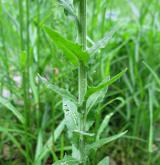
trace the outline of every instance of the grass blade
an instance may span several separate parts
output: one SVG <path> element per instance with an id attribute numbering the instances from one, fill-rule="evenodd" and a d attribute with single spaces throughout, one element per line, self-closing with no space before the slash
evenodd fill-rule
<path id="1" fill-rule="evenodd" d="M 0 98 L 0 103 L 12 112 L 20 122 L 24 124 L 25 122 L 25 120 L 21 113 L 7 100 L 1 97 Z"/>
<path id="2" fill-rule="evenodd" d="M 159 86 L 160 84 L 160 79 L 152 68 L 145 62 L 143 62 L 144 64 L 152 74 L 158 84 Z"/>

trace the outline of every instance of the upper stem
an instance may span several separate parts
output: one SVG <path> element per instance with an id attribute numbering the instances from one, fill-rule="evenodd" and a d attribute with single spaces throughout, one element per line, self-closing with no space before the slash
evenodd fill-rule
<path id="1" fill-rule="evenodd" d="M 85 108 L 84 101 L 85 95 L 87 91 L 87 69 L 85 65 L 81 62 L 80 61 L 80 65 L 78 69 L 78 91 L 79 97 L 78 99 L 80 107 L 80 111 L 82 115 L 81 126 L 80 130 L 85 131 Z M 86 50 L 87 46 L 87 42 L 86 38 L 87 34 L 87 22 L 86 15 L 87 9 L 86 4 L 86 0 L 80 0 L 79 5 L 79 20 L 80 24 L 79 33 L 80 44 L 81 44 L 84 51 Z M 85 140 L 83 136 L 84 135 L 80 135 L 80 146 L 81 160 L 84 165 L 86 161 L 85 148 Z"/>
<path id="2" fill-rule="evenodd" d="M 86 21 L 87 23 L 86 16 L 86 0 L 81 0 L 79 6 L 79 15 L 80 23 L 79 34 L 80 44 L 81 44 L 84 51 L 86 50 L 87 44 L 86 38 L 87 34 L 87 28 L 86 23 L 87 25 Z M 79 92 L 79 105 L 82 105 L 84 100 L 85 95 L 87 90 L 87 76 L 86 67 L 81 61 L 80 63 L 79 70 L 78 74 L 79 73 L 78 77 L 79 77 L 78 87 L 79 91 L 78 94 Z"/>

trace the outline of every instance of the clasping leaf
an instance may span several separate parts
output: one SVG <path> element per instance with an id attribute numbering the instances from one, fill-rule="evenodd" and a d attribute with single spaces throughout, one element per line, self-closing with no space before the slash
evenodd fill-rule
<path id="1" fill-rule="evenodd" d="M 63 109 L 65 117 L 65 122 L 67 127 L 70 134 L 70 135 L 72 134 L 74 130 L 79 130 L 80 128 L 80 116 L 77 110 L 77 107 L 75 103 L 69 100 L 64 97 L 63 100 Z"/>
<path id="2" fill-rule="evenodd" d="M 75 103 L 77 103 L 77 101 L 76 97 L 71 94 L 68 90 L 61 88 L 56 85 L 52 84 L 49 82 L 43 77 L 42 78 L 39 74 L 39 77 L 43 84 L 47 86 L 47 88 L 51 89 L 53 91 L 63 97 L 67 98 Z"/>
<path id="3" fill-rule="evenodd" d="M 123 132 L 118 134 L 110 137 L 101 139 L 91 144 L 88 144 L 86 147 L 87 152 L 88 152 L 93 149 L 93 150 L 97 150 L 98 149 L 104 145 L 121 137 L 128 132 L 126 131 Z"/>
<path id="4" fill-rule="evenodd" d="M 113 83 L 123 75 L 124 75 L 127 70 L 127 68 L 125 69 L 121 72 L 109 80 L 109 81 L 102 83 L 96 87 L 90 87 L 88 90 L 87 94 L 88 96 L 92 94 L 101 90 L 107 86 L 111 85 Z"/>
<path id="5" fill-rule="evenodd" d="M 61 160 L 57 161 L 52 165 L 78 165 L 79 163 L 76 159 L 70 156 L 66 156 Z"/>
<path id="6" fill-rule="evenodd" d="M 78 45 L 79 44 L 74 43 L 71 41 L 64 38 L 64 37 L 54 30 L 53 30 L 50 28 L 45 26 L 44 28 L 46 32 L 51 39 L 57 47 L 63 51 L 65 56 L 69 59 L 71 63 L 77 66 L 77 64 L 78 66 L 80 61 L 84 63 L 85 64 L 87 64 L 89 59 L 89 54 L 86 52 L 82 50 L 82 46 Z"/>

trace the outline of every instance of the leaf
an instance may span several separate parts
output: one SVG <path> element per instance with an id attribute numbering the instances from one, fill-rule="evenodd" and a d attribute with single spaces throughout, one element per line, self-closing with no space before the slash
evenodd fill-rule
<path id="1" fill-rule="evenodd" d="M 78 130 L 74 130 L 74 133 L 76 133 L 80 135 L 93 137 L 94 136 L 96 135 L 94 133 L 90 133 Z"/>
<path id="2" fill-rule="evenodd" d="M 90 87 L 88 90 L 87 94 L 88 96 L 92 94 L 101 90 L 107 86 L 111 85 L 113 83 L 122 76 L 124 75 L 127 70 L 127 68 L 125 69 L 121 72 L 112 78 L 108 81 L 99 85 L 100 86 L 94 87 Z"/>
<path id="3" fill-rule="evenodd" d="M 58 0 L 60 5 L 63 6 L 63 7 L 68 13 L 69 14 L 75 18 L 76 18 L 77 21 L 77 16 L 76 16 L 74 7 L 70 0 Z"/>
<path id="4" fill-rule="evenodd" d="M 108 85 L 107 87 L 100 91 L 94 93 L 90 95 L 88 99 L 87 100 L 86 104 L 87 114 L 89 113 L 89 112 L 94 106 L 95 105 L 103 100 L 104 97 L 106 92 L 107 92 L 108 88 Z M 107 79 L 103 82 L 101 83 L 108 82 L 109 81 L 109 77 L 107 77 Z"/>
<path id="5" fill-rule="evenodd" d="M 75 158 L 75 159 L 80 161 L 81 159 L 81 154 L 79 149 L 78 148 L 78 144 L 77 146 L 78 142 L 78 140 L 76 144 L 72 144 L 72 157 Z"/>
<path id="6" fill-rule="evenodd" d="M 107 44 L 112 38 L 114 34 L 118 31 L 120 27 L 117 28 L 116 26 L 114 29 L 113 27 L 113 30 L 108 33 L 103 37 L 105 38 L 103 38 L 97 42 L 90 48 L 88 49 L 88 53 L 92 55 L 93 55 L 99 51 L 100 49 L 104 48 Z"/>
<path id="7" fill-rule="evenodd" d="M 51 135 L 45 144 L 41 149 L 41 150 L 38 155 L 39 156 L 36 156 L 35 162 L 40 162 L 46 155 L 51 149 L 52 151 L 52 145 L 54 140 L 54 144 L 60 136 L 63 130 L 64 130 L 65 124 L 65 120 L 62 120 L 58 126 L 55 130 L 54 133 L 54 138 L 53 135 Z"/>
<path id="8" fill-rule="evenodd" d="M 149 122 L 150 120 L 149 132 L 148 147 L 148 152 L 151 153 L 153 152 L 153 136 L 154 138 L 153 134 L 154 135 L 153 131 L 154 133 L 153 120 L 153 107 L 154 93 L 152 92 L 154 92 L 153 88 L 150 88 L 149 91 Z"/>
<path id="9" fill-rule="evenodd" d="M 138 20 L 140 16 L 140 12 L 138 8 L 133 2 L 129 0 L 128 3 L 133 13 L 137 20 Z"/>
<path id="10" fill-rule="evenodd" d="M 54 132 L 54 141 L 58 141 L 57 140 L 60 136 L 60 135 L 62 132 L 65 126 L 65 120 L 63 119 L 59 125 L 57 127 Z"/>
<path id="11" fill-rule="evenodd" d="M 160 85 L 160 79 L 155 72 L 147 63 L 143 62 L 144 64 L 152 74 L 158 84 Z"/>
<path id="12" fill-rule="evenodd" d="M 29 75 L 30 79 L 28 80 L 30 80 L 30 84 L 33 94 L 33 95 L 35 99 L 35 103 L 38 103 L 38 90 L 36 85 L 34 81 L 34 77 L 32 68 L 30 67 L 29 71 Z"/>
<path id="13" fill-rule="evenodd" d="M 101 160 L 98 164 L 99 165 L 109 165 L 109 157 L 105 157 L 105 158 Z"/>
<path id="14" fill-rule="evenodd" d="M 21 113 L 7 100 L 1 97 L 0 98 L 0 103 L 8 109 L 17 117 L 20 122 L 24 124 L 25 122 L 25 120 Z"/>
<path id="15" fill-rule="evenodd" d="M 80 118 L 79 114 L 77 110 L 77 106 L 74 104 L 75 103 L 65 98 L 63 98 L 63 109 L 65 116 L 66 127 L 67 126 L 69 132 L 71 133 L 75 130 L 79 130 L 80 126 Z"/>
<path id="16" fill-rule="evenodd" d="M 96 140 L 100 140 L 99 139 L 104 130 L 107 126 L 111 117 L 113 116 L 113 113 L 109 113 L 111 114 L 106 115 L 99 128 L 97 133 Z"/>
<path id="17" fill-rule="evenodd" d="M 19 140 L 15 138 L 14 134 L 9 134 L 11 133 L 7 132 L 6 133 L 8 137 L 7 139 L 10 139 L 14 145 L 18 150 L 18 152 L 19 150 L 21 154 L 24 155 L 25 158 L 27 159 L 28 156 L 25 150 L 22 146 L 22 145 Z"/>
<path id="18" fill-rule="evenodd" d="M 61 160 L 57 161 L 52 165 L 78 165 L 79 163 L 76 159 L 70 156 L 66 156 Z"/>
<path id="19" fill-rule="evenodd" d="M 117 139 L 121 137 L 128 132 L 126 131 L 124 132 L 123 132 L 113 136 L 107 138 L 101 139 L 91 144 L 88 144 L 86 147 L 86 149 L 88 152 L 92 149 L 96 150 L 106 144 Z"/>
<path id="20" fill-rule="evenodd" d="M 72 3 L 71 0 L 58 0 L 60 5 L 64 8 L 64 13 L 65 11 L 66 15 L 70 15 L 75 21 L 77 25 L 78 29 L 80 25 L 77 15 L 76 14 L 76 13 L 75 9 L 73 5 L 73 1 Z"/>
<path id="21" fill-rule="evenodd" d="M 74 43 L 73 42 L 66 39 L 57 32 L 56 31 L 51 29 L 51 28 L 45 26 L 44 28 L 48 35 L 54 42 L 56 46 L 62 50 L 63 50 L 65 56 L 69 59 L 71 63 L 77 66 L 77 64 L 78 66 L 80 61 L 84 63 L 84 64 L 88 64 L 87 63 L 89 59 L 89 57 L 88 53 L 82 50 L 82 46 L 79 45 Z"/>
<path id="22" fill-rule="evenodd" d="M 35 158 L 37 160 L 39 156 L 40 152 L 41 153 L 43 146 L 43 137 L 42 130 L 39 130 L 38 134 L 37 143 L 36 149 Z"/>
<path id="23" fill-rule="evenodd" d="M 77 104 L 77 100 L 75 96 L 73 96 L 70 92 L 65 89 L 61 88 L 56 85 L 54 85 L 50 83 L 43 77 L 42 78 L 39 74 L 39 77 L 43 84 L 47 86 L 48 89 L 50 89 L 61 96 L 62 97 L 64 97 L 72 101 L 76 104 Z"/>

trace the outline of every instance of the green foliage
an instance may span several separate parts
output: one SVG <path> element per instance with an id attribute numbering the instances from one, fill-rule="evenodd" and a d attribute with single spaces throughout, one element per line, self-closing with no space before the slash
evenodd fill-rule
<path id="1" fill-rule="evenodd" d="M 80 128 L 80 116 L 77 110 L 77 106 L 72 102 L 69 100 L 65 98 L 63 98 L 63 109 L 65 118 L 65 122 L 69 132 L 72 133 L 73 133 L 74 130 L 79 130 Z"/>
<path id="2" fill-rule="evenodd" d="M 24 124 L 25 123 L 25 119 L 19 111 L 7 100 L 1 97 L 0 98 L 0 103 L 13 113 L 15 116 L 20 122 Z"/>
<path id="3" fill-rule="evenodd" d="M 159 144 L 160 130 L 159 125 L 160 117 L 159 113 L 160 105 L 160 84 L 159 71 L 160 67 L 159 63 L 160 59 L 160 35 L 159 31 L 160 27 L 159 11 L 160 5 L 159 1 L 140 0 L 128 1 L 123 0 L 119 1 L 113 1 L 99 0 L 95 1 L 79 0 L 23 0 L 12 1 L 6 0 L 0 0 L 0 120 L 0 164 L 27 165 L 64 164 L 104 165 L 111 164 L 129 164 L 127 165 L 139 164 L 158 165 L 160 156 Z"/>
<path id="4" fill-rule="evenodd" d="M 106 157 L 97 164 L 99 165 L 109 165 L 109 159 L 110 158 Z"/>
<path id="5" fill-rule="evenodd" d="M 75 103 L 77 102 L 76 99 L 69 91 L 59 87 L 56 85 L 54 85 L 50 83 L 44 78 L 40 76 L 39 76 L 41 80 L 44 84 L 45 85 L 46 85 L 48 89 L 50 89 L 61 96 L 67 98 Z"/>
<path id="6" fill-rule="evenodd" d="M 106 138 L 105 138 L 98 140 L 95 142 L 91 144 L 88 144 L 86 147 L 87 152 L 89 152 L 91 150 L 96 150 L 103 146 L 104 145 L 117 139 L 121 137 L 127 133 L 127 131 L 120 133 L 116 135 Z"/>
<path id="7" fill-rule="evenodd" d="M 53 164 L 54 165 L 62 165 L 60 164 L 74 165 L 78 163 L 78 161 L 77 160 L 69 156 L 65 156 L 63 159 L 58 161 Z"/>
<path id="8" fill-rule="evenodd" d="M 58 33 L 56 31 L 49 29 L 51 28 L 45 27 L 45 30 L 47 33 L 49 35 L 56 45 L 56 46 L 64 51 L 64 54 L 71 62 L 72 63 L 77 66 L 78 65 L 80 61 L 84 63 L 85 65 L 88 62 L 89 56 L 86 51 L 85 53 L 84 51 L 83 51 L 81 46 L 70 41 L 64 38 Z"/>
<path id="9" fill-rule="evenodd" d="M 123 69 L 123 71 L 119 73 L 115 76 L 109 80 L 103 83 L 102 83 L 96 87 L 90 87 L 88 91 L 88 95 L 90 95 L 99 91 L 103 89 L 107 86 L 111 85 L 113 83 L 123 75 L 127 70 L 126 68 L 124 71 Z"/>

